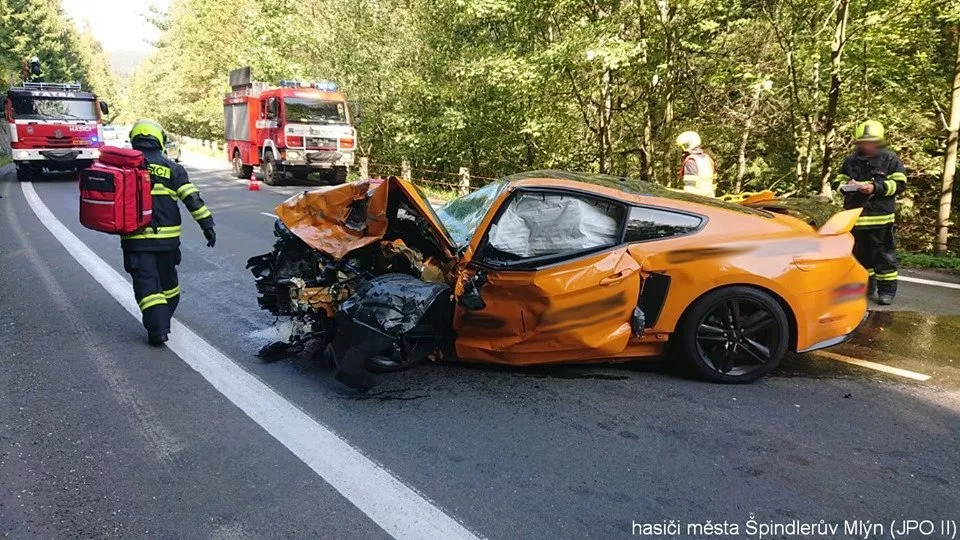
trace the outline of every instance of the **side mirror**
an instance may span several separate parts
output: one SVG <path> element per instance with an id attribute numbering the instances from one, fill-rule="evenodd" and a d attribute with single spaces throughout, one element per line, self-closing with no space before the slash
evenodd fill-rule
<path id="1" fill-rule="evenodd" d="M 483 310 L 487 306 L 480 294 L 480 290 L 487 281 L 487 277 L 485 273 L 481 271 L 476 273 L 470 280 L 465 283 L 463 292 L 457 300 L 459 305 L 468 310 L 473 311 Z"/>
<path id="2" fill-rule="evenodd" d="M 109 107 L 106 101 L 100 101 L 99 104 L 99 108 L 102 114 L 105 115 L 109 115 Z"/>

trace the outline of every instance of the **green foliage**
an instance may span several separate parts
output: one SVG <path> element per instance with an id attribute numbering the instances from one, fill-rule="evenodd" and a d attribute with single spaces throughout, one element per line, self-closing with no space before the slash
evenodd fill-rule
<path id="1" fill-rule="evenodd" d="M 901 214 L 922 225 L 910 241 L 920 245 L 928 242 L 945 137 L 942 118 L 948 105 L 956 47 L 957 3 L 938 0 L 869 0 L 851 3 L 844 53 L 838 65 L 839 101 L 835 118 L 828 118 L 832 46 L 839 0 L 501 0 L 175 0 L 157 22 L 163 33 L 157 52 L 137 71 L 131 91 L 135 114 L 157 118 L 174 131 L 208 139 L 222 136 L 221 100 L 229 69 L 250 64 L 259 80 L 332 78 L 364 107 L 359 148 L 375 162 L 396 164 L 407 158 L 417 167 L 454 172 L 463 165 L 480 177 L 496 177 L 526 169 L 553 168 L 612 172 L 675 185 L 679 158 L 672 141 L 681 130 L 697 129 L 717 162 L 721 191 L 771 188 L 782 192 L 817 193 L 827 125 L 838 126 L 832 169 L 849 149 L 854 125 L 868 117 L 883 122 L 911 172 L 911 194 Z"/>
<path id="2" fill-rule="evenodd" d="M 960 256 L 950 255 L 941 256 L 922 253 L 918 254 L 900 251 L 899 256 L 901 264 L 906 267 L 923 268 L 945 270 L 960 272 Z"/>
<path id="3" fill-rule="evenodd" d="M 73 22 L 66 18 L 61 9 L 59 0 L 0 0 L 0 90 L 6 90 L 11 80 L 20 83 L 23 63 L 34 56 L 39 57 L 43 70 L 44 79 L 53 82 L 78 82 L 112 105 L 115 114 L 124 108 L 120 102 L 117 81 L 111 72 L 101 46 L 87 31 L 78 31 Z"/>

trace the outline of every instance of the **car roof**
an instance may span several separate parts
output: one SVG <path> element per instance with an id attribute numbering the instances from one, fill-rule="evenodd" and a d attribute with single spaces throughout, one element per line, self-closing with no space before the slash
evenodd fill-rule
<path id="1" fill-rule="evenodd" d="M 577 172 L 547 169 L 520 173 L 505 177 L 503 180 L 519 187 L 547 186 L 551 180 L 569 181 L 618 191 L 626 195 L 625 199 L 639 201 L 639 197 L 652 197 L 687 203 L 704 205 L 719 209 L 733 211 L 760 217 L 770 217 L 769 213 L 713 198 L 693 194 L 665 187 L 661 185 L 627 177 L 595 173 Z"/>

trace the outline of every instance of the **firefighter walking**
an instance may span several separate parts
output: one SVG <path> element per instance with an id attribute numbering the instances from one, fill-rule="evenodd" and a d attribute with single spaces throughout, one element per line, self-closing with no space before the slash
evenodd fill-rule
<path id="1" fill-rule="evenodd" d="M 676 143 L 683 153 L 680 173 L 684 191 L 710 197 L 715 197 L 715 164 L 713 160 L 702 148 L 701 138 L 696 131 L 688 131 L 680 134 L 676 139 Z"/>
<path id="2" fill-rule="evenodd" d="M 184 168 L 166 157 L 163 151 L 168 138 L 159 123 L 149 120 L 139 120 L 131 129 L 130 138 L 133 148 L 143 153 L 151 174 L 152 218 L 151 226 L 121 237 L 125 271 L 132 275 L 134 292 L 151 345 L 159 346 L 167 341 L 172 317 L 180 299 L 180 287 L 176 270 L 181 259 L 180 244 L 181 220 L 178 201 L 182 202 L 203 231 L 208 247 L 214 247 L 216 240 L 213 218 L 200 196 L 198 188 L 191 183 Z"/>
<path id="3" fill-rule="evenodd" d="M 841 191 L 844 195 L 844 209 L 862 208 L 863 211 L 852 232 L 855 240 L 854 255 L 870 274 L 870 295 L 876 290 L 879 305 L 891 305 L 897 293 L 898 267 L 895 236 L 896 226 L 895 220 L 896 198 L 906 190 L 906 173 L 904 165 L 896 154 L 884 147 L 885 128 L 877 121 L 866 121 L 857 127 L 855 133 L 855 151 L 845 159 L 837 176 Z"/>

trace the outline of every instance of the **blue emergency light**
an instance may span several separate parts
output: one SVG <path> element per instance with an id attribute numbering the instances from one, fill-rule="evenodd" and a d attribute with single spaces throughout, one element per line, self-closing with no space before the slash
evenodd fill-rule
<path id="1" fill-rule="evenodd" d="M 309 88 L 311 87 L 323 91 L 337 91 L 338 87 L 336 83 L 328 80 L 323 80 L 315 82 L 303 82 L 295 80 L 281 80 L 279 84 L 280 87 L 304 87 Z"/>

